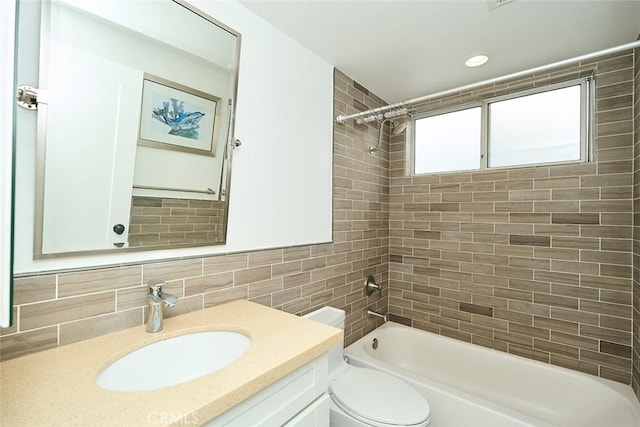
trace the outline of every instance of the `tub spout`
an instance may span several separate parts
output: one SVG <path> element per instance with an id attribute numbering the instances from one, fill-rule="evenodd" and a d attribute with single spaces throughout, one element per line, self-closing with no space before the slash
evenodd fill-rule
<path id="1" fill-rule="evenodd" d="M 388 320 L 387 314 L 383 314 L 378 312 L 371 309 L 368 309 L 367 312 L 367 316 L 371 316 L 375 317 L 382 318 L 384 322 L 387 322 Z"/>

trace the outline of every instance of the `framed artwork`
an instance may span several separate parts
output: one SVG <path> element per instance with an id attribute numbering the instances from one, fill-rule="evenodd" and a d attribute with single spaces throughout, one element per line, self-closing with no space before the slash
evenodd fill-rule
<path id="1" fill-rule="evenodd" d="M 221 98 L 148 74 L 144 74 L 139 135 L 138 145 L 210 156 L 215 156 L 218 130 L 220 125 L 221 103 Z"/>

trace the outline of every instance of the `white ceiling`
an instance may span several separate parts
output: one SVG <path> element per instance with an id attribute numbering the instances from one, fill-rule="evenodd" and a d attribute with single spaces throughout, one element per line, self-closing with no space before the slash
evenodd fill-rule
<path id="1" fill-rule="evenodd" d="M 369 0 L 238 0 L 246 7 L 387 101 L 396 102 L 523 70 L 634 41 L 640 31 L 640 0 L 577 1 L 557 0 L 553 1 L 517 0 L 490 11 L 485 0 L 401 0 L 391 1 Z M 486 53 L 491 58 L 486 65 L 473 69 L 463 66 L 466 57 L 479 52 Z"/>

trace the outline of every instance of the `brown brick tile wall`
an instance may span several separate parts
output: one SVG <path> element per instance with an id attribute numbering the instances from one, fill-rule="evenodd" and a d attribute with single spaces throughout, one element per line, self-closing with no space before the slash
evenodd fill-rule
<path id="1" fill-rule="evenodd" d="M 16 277 L 14 287 L 16 324 L 10 328 L 0 329 L 0 358 L 4 360 L 70 343 L 144 323 L 148 280 L 161 279 L 168 281 L 167 292 L 181 297 L 176 307 L 165 311 L 165 316 L 173 316 L 242 298 L 292 313 L 303 313 L 327 305 L 345 309 L 347 314 L 345 338 L 347 344 L 353 342 L 381 323 L 365 316 L 368 307 L 383 311 L 387 310 L 389 173 L 388 168 L 388 138 L 384 139 L 382 149 L 374 156 L 367 154 L 367 148 L 377 142 L 377 129 L 372 125 L 349 125 L 335 127 L 333 148 L 334 156 L 333 243 L 321 244 L 127 266 Z M 335 114 L 348 113 L 382 106 L 383 102 L 360 85 L 337 70 L 335 76 Z M 369 275 L 374 275 L 384 290 L 369 297 L 364 296 L 364 280 Z"/>
<path id="2" fill-rule="evenodd" d="M 222 241 L 223 224 L 222 223 L 224 211 L 223 202 L 215 201 L 133 196 L 132 200 L 131 217 L 129 231 L 129 247 L 145 247 L 162 245 L 183 244 L 214 243 Z"/>
<path id="3" fill-rule="evenodd" d="M 633 322 L 632 326 L 633 336 L 633 352 L 632 356 L 633 366 L 633 376 L 632 385 L 635 392 L 640 400 L 640 49 L 635 49 L 634 86 L 634 106 L 633 110 L 634 122 L 634 148 L 633 152 L 634 160 L 633 201 L 633 303 Z"/>
<path id="4" fill-rule="evenodd" d="M 618 54 L 558 71 L 433 102 L 422 108 L 436 108 L 587 74 L 597 70 L 595 163 L 533 167 L 412 177 L 406 175 L 404 136 L 384 137 L 381 151 L 371 156 L 366 150 L 377 142 L 377 125 L 334 125 L 333 243 L 73 272 L 63 272 L 16 278 L 14 313 L 18 324 L 0 331 L 0 355 L 4 360 L 144 323 L 146 281 L 158 278 L 170 281 L 168 291 L 182 297 L 177 309 L 166 311 L 169 317 L 243 297 L 291 313 L 303 313 L 327 304 L 347 310 L 346 344 L 352 343 L 380 323 L 365 316 L 367 307 L 390 312 L 391 320 L 485 346 L 623 382 L 640 385 L 640 267 L 637 230 L 640 194 L 639 167 L 632 159 L 640 153 L 637 62 L 631 54 Z M 334 99 L 335 114 L 347 114 L 383 105 L 383 101 L 336 69 Z M 383 287 L 382 295 L 363 296 L 364 278 L 371 273 Z M 632 108 L 634 74 L 636 109 Z"/>
<path id="5" fill-rule="evenodd" d="M 596 72 L 595 159 L 594 163 L 531 167 L 407 177 L 404 137 L 392 137 L 390 147 L 390 227 L 389 310 L 396 318 L 417 327 L 447 336 L 630 384 L 632 373 L 632 298 L 633 154 L 632 103 L 634 58 L 632 52 L 625 52 L 519 81 L 446 98 L 423 105 L 422 110 L 435 109 L 542 84 Z"/>

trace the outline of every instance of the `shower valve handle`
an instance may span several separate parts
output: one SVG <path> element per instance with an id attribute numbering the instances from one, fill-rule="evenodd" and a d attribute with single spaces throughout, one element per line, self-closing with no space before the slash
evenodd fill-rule
<path id="1" fill-rule="evenodd" d="M 382 287 L 383 286 L 376 284 L 375 279 L 373 275 L 369 275 L 365 281 L 364 288 L 365 286 L 365 292 L 367 296 L 369 296 L 373 294 L 375 290 L 379 290 L 377 291 L 381 293 Z"/>

